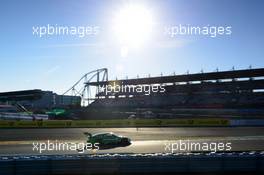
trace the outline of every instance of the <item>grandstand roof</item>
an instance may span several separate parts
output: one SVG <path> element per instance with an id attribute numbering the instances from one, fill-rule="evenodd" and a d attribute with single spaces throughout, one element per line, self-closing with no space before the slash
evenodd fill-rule
<path id="1" fill-rule="evenodd" d="M 149 84 L 158 84 L 167 83 L 184 82 L 195 81 L 216 80 L 228 79 L 243 78 L 244 78 L 264 77 L 264 68 L 258 68 L 260 69 L 255 69 L 235 70 L 230 71 L 214 72 L 205 73 L 187 74 L 183 75 L 163 76 L 158 77 L 142 78 L 133 79 L 113 80 L 108 81 L 92 82 L 88 82 L 85 84 L 89 85 L 96 86 L 101 86 L 109 84 L 115 84 L 113 83 L 127 85 Z"/>
<path id="2" fill-rule="evenodd" d="M 4 92 L 0 93 L 0 101 L 16 101 L 27 100 L 31 100 L 40 98 L 43 92 L 41 90 L 37 89 L 33 90 L 28 90 L 18 91 Z"/>

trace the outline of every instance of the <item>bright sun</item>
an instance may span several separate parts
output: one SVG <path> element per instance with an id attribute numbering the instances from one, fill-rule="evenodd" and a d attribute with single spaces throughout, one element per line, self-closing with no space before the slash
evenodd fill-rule
<path id="1" fill-rule="evenodd" d="M 125 7 L 121 10 L 117 12 L 115 17 L 114 18 L 114 28 L 116 35 L 120 41 L 122 45 L 126 46 L 127 47 L 137 47 L 141 45 L 149 38 L 152 31 L 153 23 L 152 15 L 151 15 L 150 11 L 141 6 L 135 5 L 130 5 Z"/>

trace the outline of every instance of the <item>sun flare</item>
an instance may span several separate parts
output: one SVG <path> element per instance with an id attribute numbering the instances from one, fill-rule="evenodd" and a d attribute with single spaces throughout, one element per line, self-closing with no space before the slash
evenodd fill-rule
<path id="1" fill-rule="evenodd" d="M 116 14 L 114 18 L 114 29 L 117 37 L 121 43 L 121 44 L 126 46 L 129 47 L 137 47 L 141 45 L 148 40 L 152 31 L 153 23 L 152 15 L 151 15 L 150 11 L 143 7 L 144 6 L 134 5 L 130 5 L 123 8 L 119 11 Z"/>

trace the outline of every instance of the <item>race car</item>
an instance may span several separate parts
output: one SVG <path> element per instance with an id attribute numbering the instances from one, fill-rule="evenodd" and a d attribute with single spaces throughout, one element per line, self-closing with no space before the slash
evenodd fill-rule
<path id="1" fill-rule="evenodd" d="M 109 149 L 119 147 L 125 147 L 131 145 L 131 141 L 129 138 L 122 136 L 117 135 L 111 132 L 103 133 L 99 133 L 91 135 L 93 134 L 86 132 L 83 134 L 87 136 L 87 143 L 92 143 L 90 144 L 95 145 L 97 142 L 99 145 L 99 149 Z"/>

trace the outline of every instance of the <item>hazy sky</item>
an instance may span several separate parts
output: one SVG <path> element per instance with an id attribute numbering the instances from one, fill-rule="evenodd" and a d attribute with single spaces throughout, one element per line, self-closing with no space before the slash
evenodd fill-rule
<path id="1" fill-rule="evenodd" d="M 215 70 L 218 66 L 219 70 L 230 70 L 234 65 L 236 69 L 248 68 L 250 64 L 255 68 L 264 67 L 264 37 L 263 33 L 264 25 L 264 1 L 260 0 L 152 0 L 145 1 L 88 0 L 0 0 L 0 44 L 1 48 L 0 57 L 0 72 L 1 78 L 0 91 L 6 91 L 28 89 L 35 89 L 52 90 L 58 93 L 62 93 L 66 90 L 84 74 L 95 69 L 107 67 L 111 79 L 128 77 L 133 78 L 137 76 L 144 77 L 148 75 L 157 76 L 161 74 L 168 75 L 173 73 L 180 74 L 185 73 L 188 69 L 190 73 L 197 73 L 202 69 L 206 72 Z M 113 30 L 114 18 L 128 4 L 134 4 L 145 8 L 151 15 L 153 24 L 151 33 L 142 45 L 125 49 L 125 55 L 120 53 L 123 47 Z M 164 26 L 176 26 L 180 24 L 195 26 L 231 26 L 232 34 L 218 36 L 214 38 L 206 36 L 189 36 L 171 37 L 164 34 Z M 33 34 L 32 26 L 47 26 L 48 24 L 61 26 L 98 26 L 100 31 L 97 35 L 80 38 L 76 36 L 49 36 L 39 37 Z"/>

